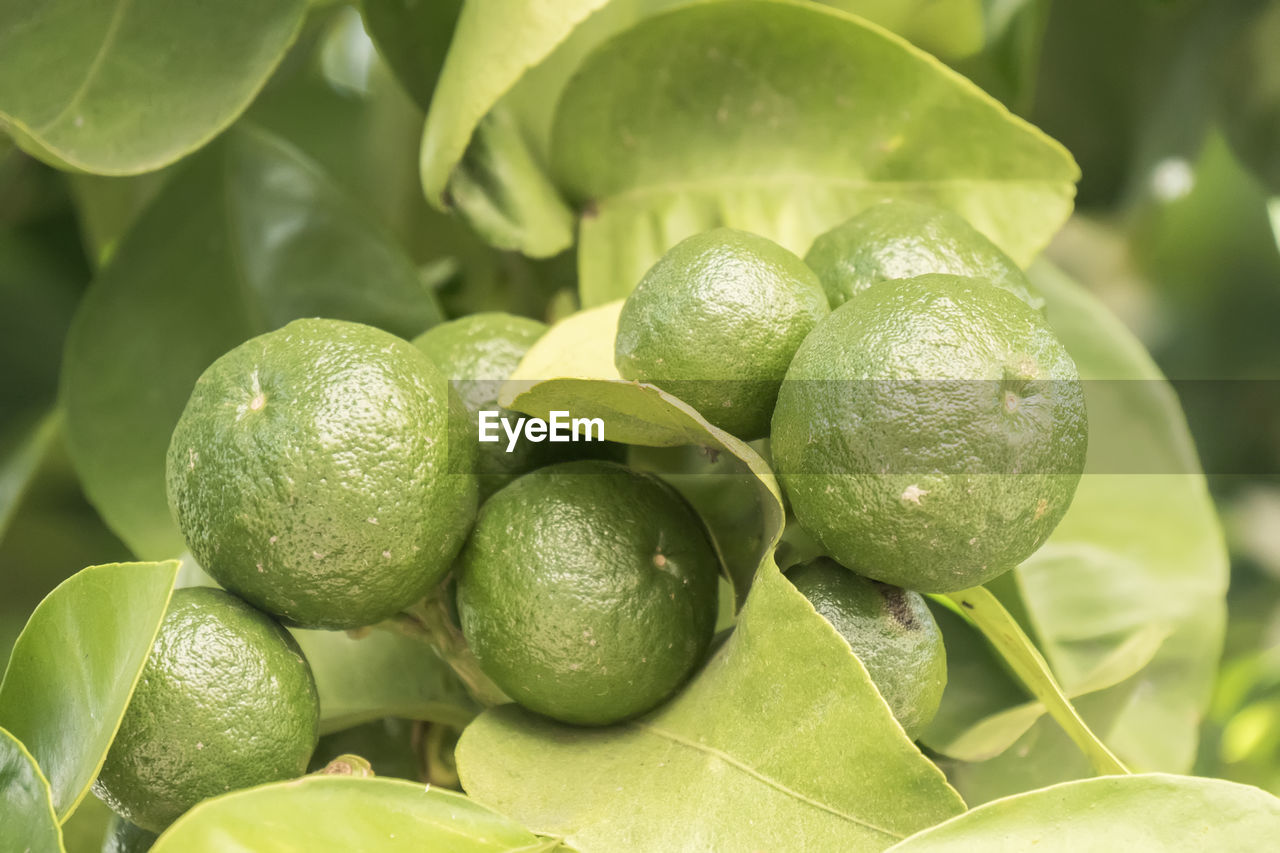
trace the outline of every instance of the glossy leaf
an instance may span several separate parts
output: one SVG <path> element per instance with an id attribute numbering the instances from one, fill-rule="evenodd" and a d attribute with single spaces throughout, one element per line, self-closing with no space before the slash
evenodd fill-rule
<path id="1" fill-rule="evenodd" d="M 424 133 L 421 156 L 422 184 L 429 201 L 442 208 L 447 207 L 446 189 L 480 121 L 529 68 L 539 62 L 570 34 L 576 25 L 609 0 L 491 0 L 485 3 L 470 3 L 463 6 L 431 106 Z"/>
<path id="2" fill-rule="evenodd" d="M 821 5 L 734 0 L 686 6 L 645 20 L 600 47 L 581 67 L 562 95 L 551 140 L 553 175 L 582 211 L 579 252 L 583 304 L 595 305 L 626 295 L 657 256 L 680 238 L 723 223 L 763 234 L 802 254 L 815 236 L 876 200 L 892 196 L 928 200 L 957 210 L 1022 264 L 1034 256 L 1068 216 L 1078 171 L 1068 152 L 940 63 L 884 31 Z"/>
<path id="3" fill-rule="evenodd" d="M 557 324 L 532 346 L 503 389 L 499 401 L 508 408 L 546 419 L 553 409 L 572 411 L 576 417 L 600 417 L 605 423 L 605 440 L 630 444 L 663 447 L 694 445 L 725 451 L 736 460 L 742 473 L 751 475 L 756 491 L 756 523 L 736 532 L 757 545 L 738 559 L 727 562 L 739 604 L 743 602 L 757 568 L 777 543 L 785 521 L 781 493 L 773 472 L 749 445 L 708 423 L 694 408 L 655 386 L 620 379 L 613 361 L 613 345 L 621 301 L 576 313 Z"/>
<path id="4" fill-rule="evenodd" d="M 134 174 L 160 168 L 202 146 L 231 123 L 248 105 L 296 37 L 308 5 L 304 0 L 228 0 L 216 4 L 187 0 L 10 0 L 0 11 L 0 121 L 28 151 L 61 168 L 104 174 Z"/>
<path id="5" fill-rule="evenodd" d="M 845 642 L 771 563 L 761 569 L 734 633 L 701 673 L 667 705 L 634 721 L 605 729 L 581 729 L 554 723 L 510 705 L 488 711 L 465 730 L 458 748 L 458 770 L 465 788 L 478 800 L 582 851 L 687 849 L 738 850 L 793 849 L 801 832 L 806 846 L 818 850 L 882 850 L 902 837 L 963 811 L 964 805 L 934 766 L 910 743 Z"/>
<path id="6" fill-rule="evenodd" d="M 311 776 L 297 780 L 239 791 L 204 802 L 191 810 L 164 832 L 152 848 L 152 853 L 222 853 L 229 849 L 252 850 L 256 853 L 291 853 L 300 849 L 313 853 L 344 853 L 375 848 L 386 853 L 431 851 L 441 853 L 483 853 L 505 851 L 532 853 L 557 849 L 559 841 L 541 838 L 457 793 L 394 779 Z"/>
<path id="7" fill-rule="evenodd" d="M 294 634 L 303 649 L 315 675 L 320 698 L 322 733 L 329 733 L 382 717 L 393 716 L 444 723 L 460 728 L 473 718 L 478 709 L 449 667 L 421 640 L 382 630 L 374 630 L 358 638 L 339 632 L 296 630 Z"/>
<path id="8" fill-rule="evenodd" d="M 1046 545 L 1015 571 L 1014 579 L 1039 648 L 1061 682 L 1075 685 L 1144 626 L 1160 625 L 1170 633 L 1148 664 L 1138 673 L 1115 686 L 1079 697 L 1074 704 L 1090 727 L 1125 764 L 1136 771 L 1188 772 L 1196 753 L 1199 720 L 1208 701 L 1224 627 L 1227 566 L 1221 531 L 1177 399 L 1141 346 L 1105 308 L 1056 269 L 1043 265 L 1032 269 L 1033 280 L 1046 299 L 1049 320 L 1074 357 L 1085 380 L 1085 386 L 1091 421 L 1089 459 L 1071 509 Z M 982 763 L 956 765 L 951 778 L 972 803 L 1090 774 L 1090 767 L 1049 720 L 1041 719 L 1000 756 Z M 1185 472 L 1157 474 L 1123 473 L 1138 470 Z"/>
<path id="9" fill-rule="evenodd" d="M 0 842 L 6 850 L 23 851 L 27 853 L 63 853 L 60 825 L 53 808 L 49 784 L 41 772 L 35 760 L 21 743 L 10 733 L 0 727 Z"/>
<path id="10" fill-rule="evenodd" d="M 163 619 L 178 568 L 177 561 L 162 563 L 122 563 L 86 568 L 59 586 L 37 607 L 15 645 L 0 688 L 0 724 L 26 745 L 49 781 L 54 807 L 60 820 L 65 820 L 88 790 L 101 767 Z"/>
<path id="11" fill-rule="evenodd" d="M 69 446 L 88 495 L 113 530 L 140 556 L 168 557 L 180 554 L 184 546 L 169 513 L 164 490 L 164 459 L 169 437 L 197 377 L 213 360 L 242 341 L 303 316 L 324 316 L 370 323 L 409 338 L 440 320 L 439 310 L 403 251 L 295 150 L 258 131 L 239 130 L 197 159 L 171 180 L 121 244 L 81 305 L 66 348 L 63 379 Z"/>
<path id="12" fill-rule="evenodd" d="M 1083 850 L 1159 850 L 1168 853 L 1200 853 L 1207 850 L 1260 850 L 1271 846 L 1280 831 L 1280 800 L 1256 788 L 1221 780 L 1157 774 L 1099 778 L 1062 784 L 988 803 L 923 832 L 890 849 L 895 853 L 938 853 L 980 850 L 990 853 L 1036 850 L 1045 853 L 1072 853 Z"/>

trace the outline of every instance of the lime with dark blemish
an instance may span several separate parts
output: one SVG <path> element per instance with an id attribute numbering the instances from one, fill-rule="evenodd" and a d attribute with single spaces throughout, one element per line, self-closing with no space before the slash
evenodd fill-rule
<path id="1" fill-rule="evenodd" d="M 940 704 L 947 677 L 946 658 L 941 632 L 921 594 L 864 578 L 828 558 L 820 557 L 790 569 L 786 576 L 852 648 L 907 735 L 914 739 L 934 717 Z"/>
<path id="2" fill-rule="evenodd" d="M 429 358 L 406 341 L 366 325 L 330 320 L 301 320 L 245 342 L 214 362 L 200 377 L 173 434 L 167 457 L 167 493 L 175 518 L 195 559 L 219 584 L 293 625 L 348 630 L 383 620 L 423 596 L 445 573 L 460 547 L 476 509 L 475 439 L 459 396 Z"/>
<path id="3" fill-rule="evenodd" d="M 93 791 L 123 818 L 150 832 L 159 832 L 199 801 L 237 789 L 302 775 L 318 739 L 319 702 L 312 672 L 296 642 L 277 621 L 229 593 L 214 588 L 189 588 L 176 590 Z"/>
<path id="4" fill-rule="evenodd" d="M 718 559 L 700 518 L 674 489 L 655 477 L 606 461 L 577 461 L 546 467 L 524 475 L 492 496 L 483 506 L 458 563 L 457 603 L 462 630 L 484 672 L 515 700 L 530 709 L 562 721 L 588 725 L 609 724 L 648 711 L 675 691 L 702 661 L 711 641 L 717 613 Z"/>
<path id="5" fill-rule="evenodd" d="M 796 519 L 839 562 L 877 580 L 924 592 L 951 592 L 982 584 L 1019 564 L 1046 540 L 1070 505 L 1084 466 L 1088 429 L 1084 395 L 1075 364 L 1042 315 L 1011 294 L 984 281 L 947 275 L 929 275 L 874 285 L 827 316 L 800 346 L 781 390 L 773 418 L 771 453 Z"/>

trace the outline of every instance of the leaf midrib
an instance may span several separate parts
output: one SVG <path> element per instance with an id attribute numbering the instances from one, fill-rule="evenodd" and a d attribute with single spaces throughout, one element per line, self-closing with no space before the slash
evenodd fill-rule
<path id="1" fill-rule="evenodd" d="M 628 725 L 719 760 L 741 772 L 784 794 L 832 815 L 897 840 L 904 839 L 906 835 L 878 826 L 856 816 L 847 813 L 793 789 L 781 782 L 766 775 L 719 749 L 689 739 L 675 733 L 646 722 L 634 721 Z"/>

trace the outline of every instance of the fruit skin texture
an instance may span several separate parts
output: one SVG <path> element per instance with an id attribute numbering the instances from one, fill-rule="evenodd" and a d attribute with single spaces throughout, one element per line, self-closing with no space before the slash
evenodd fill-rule
<path id="1" fill-rule="evenodd" d="M 319 704 L 312 672 L 296 642 L 277 621 L 225 591 L 211 588 L 177 589 L 93 791 L 123 817 L 146 830 L 158 832 L 199 801 L 235 789 L 301 776 L 318 739 Z"/>
<path id="2" fill-rule="evenodd" d="M 173 434 L 166 462 L 169 503 L 193 556 L 222 586 L 291 624 L 315 628 L 350 629 L 378 622 L 423 596 L 448 570 L 475 512 L 474 437 L 462 402 L 430 360 L 408 342 L 369 326 L 330 320 L 301 320 L 246 342 L 215 361 L 199 379 Z"/>
<path id="3" fill-rule="evenodd" d="M 915 739 L 936 715 L 947 680 L 946 657 L 942 634 L 921 594 L 864 578 L 828 558 L 817 558 L 787 571 L 787 577 L 848 643 L 909 737 Z"/>
<path id="4" fill-rule="evenodd" d="M 712 637 L 717 609 L 718 560 L 700 520 L 674 489 L 654 477 L 607 462 L 588 460 L 550 466 L 522 476 L 485 503 L 459 562 L 457 601 L 462 630 L 485 673 L 516 701 L 530 709 L 567 723 L 606 725 L 648 711 L 672 693 L 703 660 Z"/>
<path id="5" fill-rule="evenodd" d="M 795 352 L 806 335 L 830 309 L 815 274 L 798 257 L 761 236 L 720 227 L 689 238 L 675 245 L 650 269 L 626 301 L 620 315 L 615 346 L 615 365 L 624 378 L 653 383 L 690 404 L 713 424 L 749 441 L 766 435 L 778 387 Z"/>
<path id="6" fill-rule="evenodd" d="M 413 344 L 430 358 L 450 380 L 472 417 L 472 437 L 478 434 L 478 413 L 482 410 L 498 410 L 502 416 L 513 420 L 520 416 L 497 405 L 501 385 L 510 377 L 528 350 L 547 330 L 548 326 L 538 321 L 502 312 L 486 312 L 474 314 L 436 326 L 414 339 Z M 504 434 L 500 442 L 478 444 L 476 463 L 482 500 L 517 476 L 549 461 L 547 452 L 553 445 L 520 441 L 511 453 L 506 452 L 507 442 Z"/>
<path id="7" fill-rule="evenodd" d="M 1040 315 L 1010 294 L 981 281 L 939 274 L 877 284 L 835 311 L 814 330 L 797 353 L 780 394 L 773 420 L 772 453 L 796 519 L 839 562 L 877 580 L 924 592 L 956 591 L 984 583 L 1018 564 L 1043 544 L 1068 509 L 1083 468 L 1087 443 L 1087 414 L 1075 364 Z"/>
<path id="8" fill-rule="evenodd" d="M 916 202 L 895 200 L 877 203 L 815 239 L 804 260 L 817 273 L 833 309 L 880 281 L 911 278 L 933 272 L 984 279 L 1007 291 L 1039 311 L 1045 304 L 1019 267 L 995 245 L 956 212 Z"/>

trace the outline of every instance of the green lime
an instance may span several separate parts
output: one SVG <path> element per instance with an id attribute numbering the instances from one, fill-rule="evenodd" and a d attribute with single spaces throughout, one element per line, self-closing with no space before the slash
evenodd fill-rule
<path id="1" fill-rule="evenodd" d="M 921 594 L 861 577 L 828 558 L 818 558 L 789 570 L 786 576 L 851 647 L 868 672 L 874 684 L 908 735 L 914 739 L 936 715 L 947 679 L 946 657 L 941 632 Z"/>
<path id="2" fill-rule="evenodd" d="M 508 694 L 527 708 L 568 723 L 607 725 L 649 710 L 675 691 L 704 659 L 716 621 L 719 562 L 702 523 L 676 491 L 660 480 L 613 463 L 590 460 L 564 463 L 536 470 L 512 482 L 485 503 L 460 558 L 457 600 L 462 630 L 484 672 Z"/>
<path id="3" fill-rule="evenodd" d="M 625 302 L 619 318 L 615 350 L 616 367 L 624 378 L 652 383 L 677 396 L 698 410 L 710 423 L 748 440 L 766 436 L 778 387 L 795 352 L 806 335 L 829 310 L 820 282 L 798 257 L 763 237 L 722 227 L 689 238 L 675 245 L 651 268 Z"/>
<path id="4" fill-rule="evenodd" d="M 425 353 L 451 381 L 473 418 L 473 436 L 478 432 L 480 411 L 498 411 L 498 416 L 513 421 L 520 416 L 499 406 L 497 402 L 500 389 L 516 368 L 527 351 L 547 330 L 547 325 L 534 320 L 500 312 L 486 312 L 471 315 L 436 326 L 414 339 L 413 344 Z M 515 477 L 549 461 L 550 450 L 554 445 L 534 443 L 521 439 L 510 453 L 504 435 L 498 443 L 478 443 L 477 470 L 482 500 Z"/>
<path id="5" fill-rule="evenodd" d="M 197 382 L 172 437 L 167 460 L 168 500 L 193 556 L 221 585 L 290 623 L 306 627 L 349 629 L 378 622 L 419 598 L 446 573 L 463 540 L 476 506 L 475 443 L 464 407 L 444 377 L 422 352 L 395 336 L 364 325 L 330 320 L 302 320 L 245 342 L 214 362 Z"/>
<path id="6" fill-rule="evenodd" d="M 120 815 L 147 831 L 159 832 L 197 802 L 233 790 L 302 775 L 317 741 L 319 705 L 311 670 L 295 641 L 277 621 L 227 592 L 211 588 L 188 588 L 175 591 L 158 635 L 93 791 Z"/>
<path id="7" fill-rule="evenodd" d="M 804 260 L 818 274 L 833 309 L 879 281 L 910 278 L 931 273 L 942 273 L 983 279 L 1013 294 L 1035 309 L 1043 308 L 1044 301 L 1033 289 L 1022 270 L 995 245 L 957 213 L 929 205 L 904 201 L 884 201 L 872 206 L 816 238 Z"/>
<path id="8" fill-rule="evenodd" d="M 839 562 L 875 579 L 924 592 L 956 591 L 988 581 L 1021 562 L 1044 542 L 1069 507 L 1084 466 L 1088 418 L 1075 364 L 1040 314 L 1010 294 L 981 281 L 940 274 L 877 284 L 832 313 L 808 337 L 793 361 L 773 415 L 772 454 L 797 520 Z"/>

